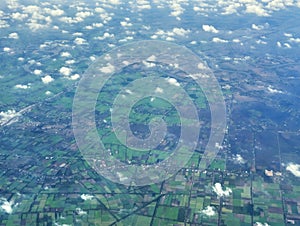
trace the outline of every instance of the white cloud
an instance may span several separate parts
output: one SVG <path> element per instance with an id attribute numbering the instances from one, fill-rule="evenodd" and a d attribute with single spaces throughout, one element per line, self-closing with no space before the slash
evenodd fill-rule
<path id="1" fill-rule="evenodd" d="M 92 26 L 98 28 L 103 27 L 103 24 L 101 23 L 93 23 Z"/>
<path id="2" fill-rule="evenodd" d="M 282 45 L 279 41 L 275 44 L 277 44 L 277 47 L 281 48 L 282 46 Z"/>
<path id="3" fill-rule="evenodd" d="M 98 7 L 94 9 L 96 11 L 94 12 L 100 13 L 104 13 L 105 11 L 106 10 L 100 7 Z"/>
<path id="4" fill-rule="evenodd" d="M 79 23 L 84 21 L 84 19 L 80 17 L 61 17 L 59 20 L 65 23 L 72 24 L 74 24 Z"/>
<path id="5" fill-rule="evenodd" d="M 204 31 L 214 33 L 219 33 L 219 32 L 214 26 L 210 25 L 203 25 L 202 28 Z"/>
<path id="6" fill-rule="evenodd" d="M 29 84 L 26 85 L 18 84 L 14 86 L 16 87 L 14 88 L 21 89 L 28 89 L 32 86 Z"/>
<path id="7" fill-rule="evenodd" d="M 19 39 L 19 37 L 18 33 L 14 32 L 15 33 L 10 33 L 8 37 L 8 38 L 13 39 Z"/>
<path id="8" fill-rule="evenodd" d="M 5 112 L 3 111 L 0 112 L 0 126 L 1 126 L 8 122 L 14 118 L 21 116 L 21 114 L 20 113 L 15 111 L 16 110 L 9 110 Z M 14 120 L 13 122 L 15 122 Z"/>
<path id="9" fill-rule="evenodd" d="M 292 48 L 290 44 L 286 43 L 284 43 L 284 46 L 289 49 Z"/>
<path id="10" fill-rule="evenodd" d="M 80 75 L 79 74 L 75 74 L 69 77 L 67 77 L 67 79 L 72 80 L 76 80 L 80 78 Z"/>
<path id="11" fill-rule="evenodd" d="M 64 11 L 62 10 L 57 8 L 57 9 L 44 8 L 43 11 L 46 13 L 51 15 L 52 16 L 60 16 L 64 14 Z"/>
<path id="12" fill-rule="evenodd" d="M 128 27 L 132 26 L 132 23 L 130 23 L 126 21 L 121 21 L 120 23 L 122 27 Z"/>
<path id="13" fill-rule="evenodd" d="M 155 89 L 155 93 L 163 93 L 164 91 L 162 88 L 158 87 Z"/>
<path id="14" fill-rule="evenodd" d="M 46 75 L 46 76 L 41 78 L 41 79 L 44 84 L 47 84 L 54 81 L 54 80 L 50 75 Z"/>
<path id="15" fill-rule="evenodd" d="M 147 58 L 147 61 L 156 61 L 156 56 L 155 55 L 151 55 L 151 56 Z"/>
<path id="16" fill-rule="evenodd" d="M 94 37 L 96 38 L 94 39 L 103 40 L 109 38 L 114 38 L 114 34 L 111 34 L 107 32 L 106 31 L 103 35 L 103 36 Z"/>
<path id="17" fill-rule="evenodd" d="M 142 61 L 143 64 L 148 68 L 154 67 L 157 65 L 154 63 L 146 61 Z"/>
<path id="18" fill-rule="evenodd" d="M 176 40 L 172 37 L 168 37 L 167 36 L 166 41 L 173 41 Z"/>
<path id="19" fill-rule="evenodd" d="M 247 13 L 256 14 L 258 16 L 269 16 L 269 14 L 267 12 L 263 7 L 263 5 L 257 2 L 256 2 L 252 4 L 246 4 L 246 8 L 245 12 Z"/>
<path id="20" fill-rule="evenodd" d="M 274 94 L 283 94 L 283 91 L 278 90 L 271 86 L 268 86 L 267 89 L 268 92 Z"/>
<path id="21" fill-rule="evenodd" d="M 252 24 L 252 29 L 257 30 L 261 30 L 265 28 L 263 27 L 265 26 L 261 25 Z"/>
<path id="22" fill-rule="evenodd" d="M 233 161 L 238 164 L 242 164 L 246 163 L 246 162 L 240 154 L 235 154 L 237 155 L 233 156 Z"/>
<path id="23" fill-rule="evenodd" d="M 217 195 L 218 197 L 229 196 L 232 192 L 233 191 L 229 188 L 225 188 L 227 189 L 223 190 L 222 185 L 219 183 L 215 183 L 214 187 L 213 185 L 213 190 Z"/>
<path id="24" fill-rule="evenodd" d="M 232 14 L 237 13 L 239 7 L 240 9 L 241 5 L 239 2 L 232 2 L 232 3 L 224 8 L 224 12 L 221 14 L 225 15 L 229 15 Z"/>
<path id="25" fill-rule="evenodd" d="M 14 202 L 12 201 L 8 202 L 5 198 L 0 198 L 1 207 L 0 205 L 1 210 L 7 213 L 7 214 L 11 214 L 13 212 L 13 208 Z"/>
<path id="26" fill-rule="evenodd" d="M 284 33 L 284 36 L 288 37 L 292 37 L 294 36 L 290 33 Z"/>
<path id="27" fill-rule="evenodd" d="M 300 43 L 300 38 L 290 38 L 289 41 L 292 42 L 296 43 Z"/>
<path id="28" fill-rule="evenodd" d="M 12 49 L 8 47 L 4 47 L 3 50 L 5 52 L 10 52 Z"/>
<path id="29" fill-rule="evenodd" d="M 214 207 L 210 206 L 207 206 L 206 208 L 201 211 L 201 213 L 205 215 L 210 217 L 216 215 L 216 211 L 215 211 Z"/>
<path id="30" fill-rule="evenodd" d="M 82 38 L 78 37 L 74 40 L 74 41 L 75 44 L 80 45 L 87 44 L 86 40 Z"/>
<path id="31" fill-rule="evenodd" d="M 83 11 L 81 12 L 77 12 L 76 15 L 77 18 L 85 19 L 85 18 L 93 15 L 93 13 L 88 11 Z"/>
<path id="32" fill-rule="evenodd" d="M 17 20 L 23 21 L 24 19 L 28 18 L 29 15 L 25 13 L 26 14 L 19 13 L 21 12 L 15 12 L 17 13 L 12 13 L 11 16 L 12 19 Z"/>
<path id="33" fill-rule="evenodd" d="M 59 55 L 61 55 L 61 57 L 71 57 L 71 54 L 68 52 L 63 52 Z"/>
<path id="34" fill-rule="evenodd" d="M 166 78 L 167 82 L 172 85 L 176 86 L 180 86 L 180 82 L 179 84 L 178 81 L 174 78 Z"/>
<path id="35" fill-rule="evenodd" d="M 80 208 L 76 208 L 76 213 L 81 216 L 82 215 L 86 215 L 87 213 L 88 212 L 84 211 Z"/>
<path id="36" fill-rule="evenodd" d="M 105 66 L 99 69 L 101 72 L 106 74 L 113 73 L 115 69 L 115 67 L 109 63 L 108 62 L 107 66 Z"/>
<path id="37" fill-rule="evenodd" d="M 32 72 L 36 75 L 41 75 L 42 74 L 42 70 L 36 69 Z"/>
<path id="38" fill-rule="evenodd" d="M 70 65 L 75 63 L 76 61 L 72 59 L 73 60 L 68 60 L 64 62 L 69 65 Z"/>
<path id="39" fill-rule="evenodd" d="M 299 177 L 300 177 L 300 165 L 298 164 L 292 163 L 288 163 L 287 168 L 286 166 L 286 170 L 291 172 L 294 176 Z"/>
<path id="40" fill-rule="evenodd" d="M 262 44 L 266 45 L 267 43 L 268 42 L 258 39 L 260 40 L 256 40 L 257 45 L 258 44 Z"/>
<path id="41" fill-rule="evenodd" d="M 134 2 L 134 7 L 135 7 L 139 10 L 151 9 L 151 6 L 149 1 L 145 0 L 139 0 Z"/>
<path id="42" fill-rule="evenodd" d="M 185 36 L 190 33 L 190 30 L 186 30 L 182 28 L 175 28 L 177 27 L 173 28 L 173 30 L 172 30 L 175 35 L 181 36 Z"/>
<path id="43" fill-rule="evenodd" d="M 73 70 L 67 67 L 62 67 L 62 69 L 61 67 L 59 71 L 62 75 L 66 76 L 70 76 L 70 75 L 72 71 Z"/>
<path id="44" fill-rule="evenodd" d="M 198 62 L 197 68 L 201 70 L 203 70 L 207 69 L 207 67 L 204 63 L 200 62 L 199 64 Z"/>
<path id="45" fill-rule="evenodd" d="M 86 201 L 87 200 L 91 200 L 95 197 L 94 196 L 87 194 L 83 194 L 79 197 L 82 197 L 80 198 Z"/>
<path id="46" fill-rule="evenodd" d="M 216 37 L 215 36 L 212 40 L 213 42 L 218 43 L 228 43 L 228 40 L 226 40 Z"/>

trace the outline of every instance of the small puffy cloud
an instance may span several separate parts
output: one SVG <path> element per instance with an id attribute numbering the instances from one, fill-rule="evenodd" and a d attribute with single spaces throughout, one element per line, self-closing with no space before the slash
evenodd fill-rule
<path id="1" fill-rule="evenodd" d="M 151 55 L 151 56 L 147 58 L 147 61 L 156 61 L 156 56 L 155 55 Z"/>
<path id="2" fill-rule="evenodd" d="M 79 17 L 61 17 L 59 20 L 65 23 L 70 24 L 74 24 L 78 23 L 83 22 L 83 19 Z"/>
<path id="3" fill-rule="evenodd" d="M 11 214 L 13 211 L 14 202 L 12 201 L 8 202 L 10 201 L 8 201 L 4 198 L 0 198 L 0 203 L 1 207 L 0 205 L 1 210 L 8 214 Z"/>
<path id="4" fill-rule="evenodd" d="M 199 64 L 198 62 L 197 68 L 201 70 L 203 70 L 207 69 L 207 67 L 204 63 L 200 62 Z"/>
<path id="5" fill-rule="evenodd" d="M 11 52 L 12 49 L 8 47 L 4 47 L 3 50 L 5 52 Z"/>
<path id="6" fill-rule="evenodd" d="M 76 80 L 80 78 L 80 75 L 78 74 L 74 74 L 74 75 L 67 77 L 67 79 L 72 80 Z"/>
<path id="7" fill-rule="evenodd" d="M 136 6 L 139 10 L 150 9 L 151 9 L 151 7 L 150 3 L 146 0 L 138 0 L 140 1 L 135 1 L 137 2 Z"/>
<path id="8" fill-rule="evenodd" d="M 125 21 L 121 21 L 120 24 L 122 27 L 128 27 L 132 26 L 132 23 Z"/>
<path id="9" fill-rule="evenodd" d="M 42 70 L 36 69 L 32 72 L 36 75 L 41 75 L 42 74 Z"/>
<path id="10" fill-rule="evenodd" d="M 176 40 L 172 37 L 168 37 L 167 36 L 166 41 L 173 41 Z"/>
<path id="11" fill-rule="evenodd" d="M 64 11 L 60 9 L 57 8 L 57 9 L 44 8 L 43 11 L 48 14 L 52 16 L 60 16 L 64 14 Z"/>
<path id="12" fill-rule="evenodd" d="M 78 37 L 74 40 L 74 43 L 78 45 L 82 45 L 87 44 L 86 40 L 82 38 Z"/>
<path id="13" fill-rule="evenodd" d="M 256 14 L 258 16 L 269 16 L 269 15 L 265 9 L 263 8 L 262 4 L 257 3 L 255 4 L 246 4 L 246 8 L 245 12 L 247 13 Z"/>
<path id="14" fill-rule="evenodd" d="M 162 88 L 158 87 L 155 89 L 155 93 L 163 93 L 164 91 Z"/>
<path id="15" fill-rule="evenodd" d="M 67 67 L 62 67 L 62 69 L 61 67 L 59 71 L 62 75 L 66 76 L 70 76 L 70 75 L 72 71 L 72 69 Z"/>
<path id="16" fill-rule="evenodd" d="M 15 111 L 16 110 L 9 110 L 5 112 L 3 111 L 0 112 L 0 126 L 8 122 L 14 118 L 17 117 L 21 116 L 21 114 L 20 113 Z"/>
<path id="17" fill-rule="evenodd" d="M 14 88 L 19 89 L 28 89 L 32 86 L 29 84 L 26 85 L 18 84 L 14 86 L 16 87 Z"/>
<path id="18" fill-rule="evenodd" d="M 284 43 L 284 46 L 289 49 L 292 48 L 290 44 L 288 43 Z"/>
<path id="19" fill-rule="evenodd" d="M 95 56 L 91 56 L 88 58 L 92 61 L 95 61 L 96 59 L 96 57 Z"/>
<path id="20" fill-rule="evenodd" d="M 8 38 L 13 39 L 19 39 L 19 37 L 18 33 L 14 32 L 15 33 L 10 33 L 8 37 Z"/>
<path id="21" fill-rule="evenodd" d="M 87 194 L 83 194 L 79 197 L 82 197 L 80 198 L 84 200 L 84 201 L 88 200 L 92 200 L 94 197 L 94 196 Z"/>
<path id="22" fill-rule="evenodd" d="M 69 65 L 70 65 L 75 63 L 76 61 L 72 59 L 73 60 L 68 60 L 64 62 Z"/>
<path id="23" fill-rule="evenodd" d="M 212 40 L 212 42 L 219 43 L 228 43 L 228 40 L 226 40 L 216 37 L 215 36 Z"/>
<path id="24" fill-rule="evenodd" d="M 173 30 L 172 30 L 175 35 L 181 36 L 185 36 L 190 33 L 190 30 L 186 30 L 182 28 L 173 28 Z"/>
<path id="25" fill-rule="evenodd" d="M 61 55 L 61 57 L 71 57 L 71 54 L 68 52 L 63 52 L 59 55 Z"/>
<path id="26" fill-rule="evenodd" d="M 115 67 L 109 63 L 108 62 L 107 66 L 105 66 L 99 69 L 101 72 L 106 74 L 113 73 L 115 71 Z"/>
<path id="27" fill-rule="evenodd" d="M 246 162 L 240 154 L 236 154 L 238 155 L 233 156 L 233 161 L 238 164 L 245 164 Z"/>
<path id="28" fill-rule="evenodd" d="M 202 214 L 207 216 L 210 217 L 216 215 L 216 211 L 215 211 L 214 207 L 210 206 L 208 206 L 200 212 L 202 213 Z"/>
<path id="29" fill-rule="evenodd" d="M 227 189 L 223 190 L 222 185 L 220 183 L 216 183 L 213 187 L 213 191 L 217 194 L 218 197 L 224 197 L 222 196 L 226 197 L 231 195 L 230 194 L 232 193 L 232 190 L 229 188 L 225 188 Z"/>
<path id="30" fill-rule="evenodd" d="M 92 12 L 86 11 L 84 12 L 83 10 L 82 12 L 78 12 L 76 13 L 76 17 L 83 19 L 87 17 L 91 16 L 94 14 Z"/>
<path id="31" fill-rule="evenodd" d="M 294 36 L 290 33 L 284 33 L 284 36 L 288 37 L 292 37 Z"/>
<path id="32" fill-rule="evenodd" d="M 100 28 L 104 26 L 102 23 L 92 23 L 91 27 L 92 26 L 94 28 Z"/>
<path id="33" fill-rule="evenodd" d="M 277 47 L 281 48 L 282 46 L 282 45 L 279 41 L 275 44 L 277 44 Z"/>
<path id="34" fill-rule="evenodd" d="M 267 89 L 268 92 L 274 94 L 283 94 L 283 91 L 275 89 L 274 87 L 270 86 L 268 86 Z"/>
<path id="35" fill-rule="evenodd" d="M 103 36 L 94 37 L 96 38 L 94 39 L 101 40 L 102 40 L 110 38 L 114 38 L 115 37 L 114 34 L 111 34 L 107 32 L 106 31 L 103 35 Z"/>
<path id="36" fill-rule="evenodd" d="M 210 25 L 203 25 L 202 28 L 204 31 L 214 33 L 219 33 L 219 32 L 214 26 Z"/>
<path id="37" fill-rule="evenodd" d="M 84 211 L 80 208 L 76 208 L 76 213 L 81 216 L 82 215 L 86 215 L 87 213 L 88 212 Z"/>
<path id="38" fill-rule="evenodd" d="M 180 86 L 180 83 L 174 78 L 166 78 L 167 82 L 172 85 L 176 86 Z"/>
<path id="39" fill-rule="evenodd" d="M 54 80 L 50 75 L 46 75 L 46 76 L 41 78 L 41 79 L 44 84 L 47 84 L 54 81 Z"/>
<path id="40" fill-rule="evenodd" d="M 252 29 L 257 30 L 261 30 L 265 28 L 263 27 L 265 26 L 261 25 L 252 24 Z"/>
<path id="41" fill-rule="evenodd" d="M 290 163 L 289 162 L 286 168 L 286 170 L 291 172 L 294 176 L 299 177 L 300 177 L 300 164 Z"/>
<path id="42" fill-rule="evenodd" d="M 106 10 L 100 7 L 98 7 L 94 9 L 96 11 L 94 12 L 100 13 L 104 13 L 105 11 Z"/>
<path id="43" fill-rule="evenodd" d="M 290 38 L 289 41 L 292 42 L 296 43 L 300 43 L 300 38 Z"/>
<path id="44" fill-rule="evenodd" d="M 259 39 L 260 40 L 256 40 L 257 45 L 258 44 L 262 44 L 266 45 L 268 43 L 265 41 L 263 41 Z"/>
<path id="45" fill-rule="evenodd" d="M 24 19 L 28 18 L 29 15 L 25 13 L 26 14 L 19 13 L 21 12 L 15 12 L 17 13 L 12 13 L 11 16 L 12 19 L 17 20 L 23 21 Z"/>
<path id="46" fill-rule="evenodd" d="M 154 63 L 146 61 L 142 61 L 143 64 L 148 68 L 154 67 L 157 65 Z"/>

